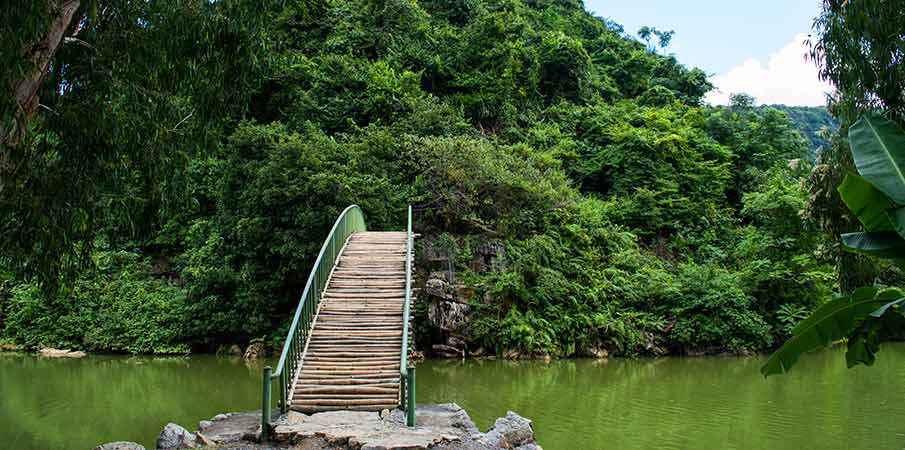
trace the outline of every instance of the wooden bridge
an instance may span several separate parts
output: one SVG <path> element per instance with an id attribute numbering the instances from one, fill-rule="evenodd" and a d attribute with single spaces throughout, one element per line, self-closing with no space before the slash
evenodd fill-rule
<path id="1" fill-rule="evenodd" d="M 401 232 L 367 232 L 361 209 L 353 205 L 342 212 L 327 237 L 311 272 L 294 317 L 276 369 L 265 368 L 263 394 L 262 425 L 266 431 L 271 423 L 272 385 L 276 379 L 280 411 L 284 413 L 291 409 L 307 413 L 344 409 L 366 411 L 400 408 L 405 410 L 409 427 L 415 424 L 415 371 L 408 366 L 409 323 L 411 296 L 411 267 L 413 236 L 411 226 L 411 206 L 408 211 L 408 228 Z"/>

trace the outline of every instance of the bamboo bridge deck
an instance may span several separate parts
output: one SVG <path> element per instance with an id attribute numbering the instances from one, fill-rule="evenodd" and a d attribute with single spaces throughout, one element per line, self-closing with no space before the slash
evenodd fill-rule
<path id="1" fill-rule="evenodd" d="M 349 238 L 339 255 L 322 296 L 301 361 L 301 369 L 292 385 L 290 409 L 308 413 L 345 409 L 368 411 L 396 408 L 400 402 L 400 357 L 403 341 L 405 291 L 406 232 L 354 232 Z"/>

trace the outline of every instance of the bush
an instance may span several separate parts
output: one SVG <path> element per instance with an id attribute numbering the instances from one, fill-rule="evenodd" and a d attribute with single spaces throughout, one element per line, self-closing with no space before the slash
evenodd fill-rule
<path id="1" fill-rule="evenodd" d="M 49 299 L 43 290 L 33 284 L 20 284 L 13 288 L 4 312 L 6 320 L 1 334 L 29 348 L 52 347 L 79 349 L 101 352 L 154 353 L 184 353 L 190 351 L 185 342 L 187 321 L 185 314 L 187 299 L 185 291 L 168 280 L 150 276 L 151 264 L 145 257 L 124 251 L 114 252 L 98 251 L 93 258 L 98 269 L 78 278 L 71 288 Z"/>

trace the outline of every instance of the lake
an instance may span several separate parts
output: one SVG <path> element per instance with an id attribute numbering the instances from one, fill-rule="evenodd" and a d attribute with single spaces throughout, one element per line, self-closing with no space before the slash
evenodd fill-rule
<path id="1" fill-rule="evenodd" d="M 533 420 L 540 444 L 547 450 L 752 449 L 791 450 L 902 449 L 905 445 L 905 345 L 885 345 L 875 367 L 846 369 L 841 348 L 806 355 L 791 374 L 763 379 L 758 371 L 765 357 L 709 357 L 595 361 L 571 360 L 549 362 L 467 361 L 431 360 L 420 363 L 417 369 L 419 402 L 459 402 L 483 430 L 510 408 Z M 95 444 L 116 440 L 133 440 L 151 448 L 165 423 L 172 420 L 194 430 L 198 421 L 222 412 L 258 408 L 262 364 L 205 355 L 163 358 L 92 355 L 83 359 L 45 359 L 31 355 L 0 353 L 0 447 L 21 450 L 91 449 Z"/>

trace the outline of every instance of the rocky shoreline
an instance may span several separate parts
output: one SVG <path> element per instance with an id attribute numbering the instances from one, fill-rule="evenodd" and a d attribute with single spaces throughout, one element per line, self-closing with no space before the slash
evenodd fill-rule
<path id="1" fill-rule="evenodd" d="M 197 431 L 191 432 L 178 424 L 168 423 L 156 441 L 156 450 L 207 449 L 230 450 L 274 450 L 278 449 L 307 450 L 489 450 L 497 449 L 542 450 L 536 442 L 531 421 L 510 411 L 485 432 L 480 431 L 464 409 L 453 403 L 440 404 L 419 404 L 417 410 L 417 427 L 405 427 L 404 413 L 399 410 L 377 412 L 335 411 L 307 415 L 292 411 L 277 418 L 273 423 L 266 443 L 261 443 L 260 411 L 219 414 L 211 419 L 199 422 Z M 147 450 L 135 442 L 112 442 L 98 446 L 93 450 Z"/>

